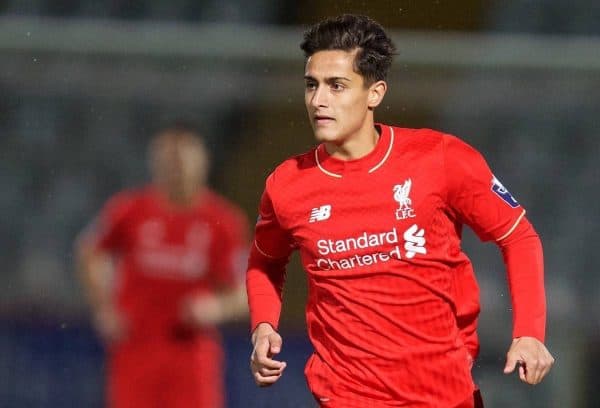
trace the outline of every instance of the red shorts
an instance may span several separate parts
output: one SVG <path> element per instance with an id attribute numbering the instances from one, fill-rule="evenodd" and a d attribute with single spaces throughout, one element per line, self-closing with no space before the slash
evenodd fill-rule
<path id="1" fill-rule="evenodd" d="M 473 395 L 454 408 L 484 408 L 482 397 L 479 388 L 473 392 Z M 333 406 L 327 404 L 318 404 L 322 408 L 328 408 Z M 315 398 L 318 402 L 317 396 L 313 394 Z"/>
<path id="2" fill-rule="evenodd" d="M 108 407 L 113 408 L 161 408 L 168 407 L 172 408 L 209 407 L 220 408 L 224 406 L 223 363 L 223 353 L 219 344 L 212 340 L 197 342 L 172 342 L 163 340 L 141 344 L 125 344 L 117 346 L 111 351 L 108 372 L 107 391 Z"/>

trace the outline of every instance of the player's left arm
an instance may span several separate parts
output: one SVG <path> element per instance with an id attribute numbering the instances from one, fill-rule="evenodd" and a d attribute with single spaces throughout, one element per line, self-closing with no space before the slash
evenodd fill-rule
<path id="1" fill-rule="evenodd" d="M 554 359 L 544 344 L 546 317 L 546 303 L 544 285 L 543 262 L 543 252 L 541 242 L 537 233 L 526 218 L 522 216 L 508 236 L 496 242 L 501 249 L 506 269 L 513 307 L 514 326 L 513 331 L 513 340 L 508 352 L 504 372 L 508 374 L 513 372 L 518 365 L 520 379 L 529 384 L 538 384 L 549 372 L 554 363 Z"/>
<path id="2" fill-rule="evenodd" d="M 525 211 L 509 192 L 492 173 L 483 157 L 473 148 L 456 138 L 448 136 L 444 140 L 444 160 L 448 203 L 458 219 L 470 226 L 483 241 L 495 241 L 501 250 L 506 268 L 513 308 L 513 341 L 507 354 L 506 373 L 514 371 L 515 366 L 520 362 L 519 374 L 522 380 L 530 384 L 538 384 L 549 371 L 554 361 L 544 344 L 546 317 L 546 302 L 544 284 L 543 252 L 539 237 L 525 216 Z"/>

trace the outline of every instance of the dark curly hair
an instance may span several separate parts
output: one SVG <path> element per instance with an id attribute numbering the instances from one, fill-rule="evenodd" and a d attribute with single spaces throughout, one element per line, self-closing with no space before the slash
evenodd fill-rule
<path id="1" fill-rule="evenodd" d="M 326 19 L 312 26 L 304 32 L 303 40 L 300 46 L 307 58 L 319 51 L 328 50 L 338 50 L 351 51 L 358 49 L 354 63 L 354 70 L 364 78 L 366 86 L 377 81 L 386 79 L 396 49 L 393 43 L 380 24 L 368 17 L 362 15 L 344 14 L 339 16 Z"/>

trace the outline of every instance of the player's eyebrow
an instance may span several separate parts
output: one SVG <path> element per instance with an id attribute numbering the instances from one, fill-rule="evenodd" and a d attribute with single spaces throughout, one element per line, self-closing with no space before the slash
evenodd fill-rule
<path id="1" fill-rule="evenodd" d="M 349 78 L 341 76 L 336 76 L 332 77 L 325 78 L 325 83 L 331 83 L 339 81 L 344 81 L 351 82 L 351 80 Z M 315 78 L 309 75 L 305 75 L 304 78 L 305 80 L 316 81 L 318 82 Z"/>

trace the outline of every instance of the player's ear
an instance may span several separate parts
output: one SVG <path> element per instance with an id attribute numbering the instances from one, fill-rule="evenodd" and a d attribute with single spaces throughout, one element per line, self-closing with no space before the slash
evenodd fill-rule
<path id="1" fill-rule="evenodd" d="M 375 82 L 369 86 L 368 105 L 369 108 L 372 109 L 378 106 L 382 101 L 385 94 L 387 90 L 387 83 L 382 80 Z"/>

